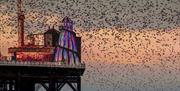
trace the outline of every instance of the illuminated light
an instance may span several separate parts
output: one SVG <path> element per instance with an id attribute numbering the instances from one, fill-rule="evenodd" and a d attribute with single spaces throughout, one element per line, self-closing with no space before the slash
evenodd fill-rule
<path id="1" fill-rule="evenodd" d="M 42 52 L 39 53 L 35 52 L 18 52 L 17 55 L 17 60 L 22 61 L 51 61 L 51 54 L 50 53 Z"/>
<path id="2" fill-rule="evenodd" d="M 64 60 L 62 58 L 62 53 L 63 51 L 62 50 L 64 49 L 60 48 L 59 48 L 58 61 Z"/>
<path id="3" fill-rule="evenodd" d="M 20 56 L 18 55 L 15 57 L 20 58 Z"/>

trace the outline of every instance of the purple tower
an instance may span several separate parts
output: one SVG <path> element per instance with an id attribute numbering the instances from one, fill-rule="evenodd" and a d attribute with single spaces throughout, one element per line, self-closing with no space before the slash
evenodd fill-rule
<path id="1" fill-rule="evenodd" d="M 73 22 L 70 18 L 66 17 L 63 20 L 63 25 L 64 26 L 60 27 L 60 33 L 59 38 L 58 45 L 55 50 L 55 61 L 58 61 L 62 63 L 72 65 L 81 63 L 80 62 L 80 58 L 78 50 L 78 47 L 76 47 L 81 45 L 77 45 L 77 41 L 76 40 L 77 38 L 75 32 L 73 30 Z"/>

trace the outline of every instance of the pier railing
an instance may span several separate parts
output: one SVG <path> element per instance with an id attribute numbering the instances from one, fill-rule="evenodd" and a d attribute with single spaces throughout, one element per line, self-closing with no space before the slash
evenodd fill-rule
<path id="1" fill-rule="evenodd" d="M 37 67 L 51 67 L 66 68 L 85 68 L 85 63 L 83 62 L 84 63 L 74 64 L 63 64 L 60 62 L 43 62 L 29 61 L 0 61 L 0 66 L 30 66 L 34 67 L 32 66 Z"/>

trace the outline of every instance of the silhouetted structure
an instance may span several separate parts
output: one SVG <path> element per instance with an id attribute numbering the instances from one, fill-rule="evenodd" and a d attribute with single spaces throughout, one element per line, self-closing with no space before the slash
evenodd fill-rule
<path id="1" fill-rule="evenodd" d="M 54 29 L 54 26 L 51 30 L 51 28 L 47 29 L 49 30 L 45 32 L 44 35 L 44 44 L 46 47 L 51 46 L 57 46 L 60 32 L 58 30 Z"/>
<path id="2" fill-rule="evenodd" d="M 34 91 L 35 89 L 35 84 L 40 84 L 48 91 L 60 91 L 65 84 L 67 84 L 71 87 L 73 91 L 80 91 L 81 89 L 81 76 L 83 75 L 85 68 L 85 64 L 81 62 L 81 38 L 76 36 L 75 32 L 73 30 L 73 22 L 70 18 L 66 17 L 62 20 L 63 25 L 59 27 L 59 31 L 53 28 L 49 28 L 44 34 L 44 45 L 36 45 L 34 36 L 33 35 L 33 34 L 27 36 L 29 42 L 26 46 L 24 43 L 24 14 L 23 14 L 21 9 L 22 5 L 22 1 L 18 0 L 18 13 L 18 42 L 19 46 L 17 47 L 12 47 L 8 49 L 8 52 L 12 54 L 12 56 L 11 60 L 6 60 L 4 59 L 0 61 L 0 91 Z"/>
<path id="3" fill-rule="evenodd" d="M 24 18 L 25 20 L 24 11 L 22 9 L 22 0 L 17 0 L 18 2 L 17 6 L 18 8 L 18 41 L 19 47 L 24 46 Z"/>

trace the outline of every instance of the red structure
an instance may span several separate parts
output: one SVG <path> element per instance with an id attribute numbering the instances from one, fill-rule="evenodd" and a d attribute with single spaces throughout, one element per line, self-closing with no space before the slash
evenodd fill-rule
<path id="1" fill-rule="evenodd" d="M 16 47 L 12 47 L 8 49 L 8 52 L 12 54 L 12 60 L 19 61 L 39 61 L 43 62 L 41 61 L 47 61 L 45 62 L 50 61 L 48 62 L 53 61 L 53 59 L 54 47 L 52 46 L 36 45 L 35 42 L 36 42 L 33 34 L 31 34 L 27 36 L 29 38 L 26 40 L 27 42 L 26 46 L 23 41 L 23 43 L 21 42 L 23 45 L 23 46 L 20 44 L 18 44 L 22 46 Z M 47 40 L 45 41 L 51 41 L 51 39 Z M 44 38 L 45 36 L 46 32 L 45 34 L 44 32 Z M 47 30 L 49 31 L 52 29 Z M 22 37 L 24 37 L 23 35 Z"/>
<path id="2" fill-rule="evenodd" d="M 18 41 L 19 47 L 23 47 L 24 45 L 24 20 L 25 18 L 24 13 L 22 9 L 22 0 L 18 0 Z"/>
<path id="3" fill-rule="evenodd" d="M 56 40 L 59 39 L 54 37 L 54 33 L 52 32 L 55 32 L 50 30 L 54 30 L 53 29 L 49 29 L 44 35 L 45 39 L 45 43 L 49 42 L 49 41 L 53 41 L 53 45 L 47 46 L 46 47 L 46 43 L 45 46 L 41 45 L 42 46 L 36 45 L 35 44 L 35 39 L 33 35 L 33 34 L 28 35 L 27 37 L 28 39 L 27 38 L 27 43 L 25 46 L 24 41 L 24 20 L 25 18 L 24 13 L 22 9 L 23 5 L 22 7 L 23 3 L 22 5 L 22 0 L 17 0 L 18 14 L 18 47 L 15 47 L 9 48 L 8 52 L 12 54 L 12 58 L 13 60 L 22 61 L 52 61 L 53 59 L 53 53 L 54 47 L 52 47 L 56 45 L 54 45 L 54 41 L 58 41 Z M 52 36 L 54 38 L 52 39 L 48 37 L 46 39 L 46 35 L 48 35 L 48 34 Z M 51 33 L 48 33 L 49 30 Z M 56 35 L 57 37 L 57 32 Z"/>
<path id="4" fill-rule="evenodd" d="M 52 56 L 53 52 L 54 47 L 53 49 L 53 47 L 48 47 L 50 48 L 46 47 L 31 46 L 29 47 L 18 48 L 14 47 L 15 48 L 9 48 L 9 53 L 13 53 L 13 55 L 12 59 L 18 61 L 52 61 L 53 59 L 53 54 Z"/>

